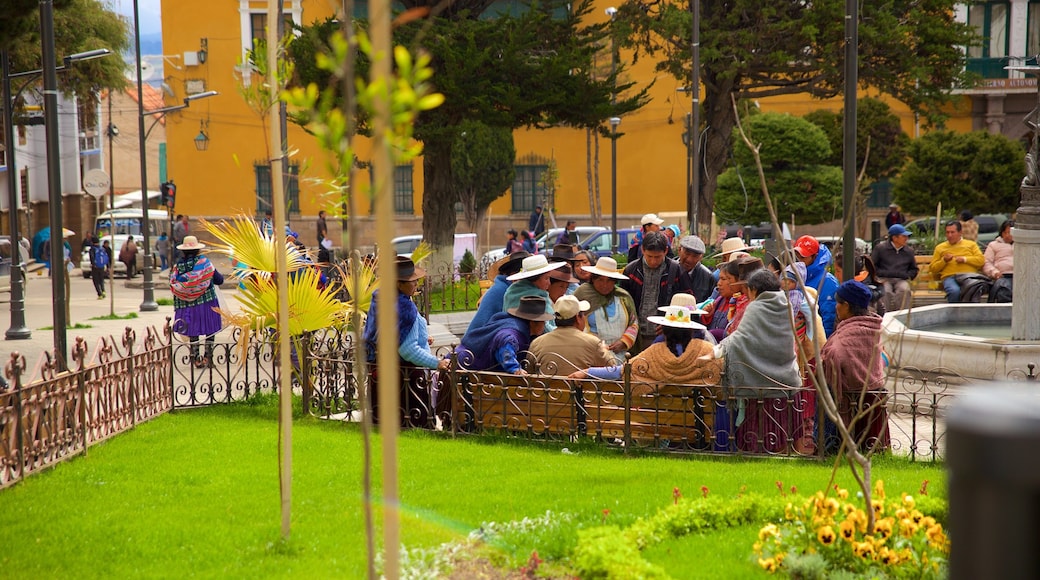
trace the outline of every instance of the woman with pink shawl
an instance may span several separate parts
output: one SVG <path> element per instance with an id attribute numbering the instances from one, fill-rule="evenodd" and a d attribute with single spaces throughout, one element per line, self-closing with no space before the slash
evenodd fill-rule
<path id="1" fill-rule="evenodd" d="M 884 390 L 885 379 L 881 353 L 881 317 L 870 312 L 871 291 L 865 284 L 854 280 L 841 283 L 836 293 L 837 326 L 821 350 L 821 357 L 824 374 L 838 407 L 840 417 L 861 449 L 888 449 L 889 443 L 886 403 L 887 395 Z M 836 427 L 828 418 L 825 422 L 824 437 L 825 448 L 828 453 L 836 453 L 841 446 Z"/>

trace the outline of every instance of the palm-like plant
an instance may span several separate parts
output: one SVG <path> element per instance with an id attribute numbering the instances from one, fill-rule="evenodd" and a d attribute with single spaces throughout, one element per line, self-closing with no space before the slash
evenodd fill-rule
<path id="1" fill-rule="evenodd" d="M 289 317 L 288 328 L 289 336 L 294 339 L 305 333 L 328 327 L 343 327 L 348 319 L 352 304 L 345 304 L 336 298 L 337 287 L 330 285 L 320 288 L 320 273 L 313 267 L 306 254 L 291 243 L 281 243 L 275 238 L 264 234 L 248 217 L 238 216 L 229 221 L 214 223 L 203 220 L 202 225 L 220 241 L 212 251 L 228 255 L 236 263 L 233 276 L 241 282 L 241 288 L 237 298 L 243 307 L 241 313 L 221 312 L 227 323 L 242 330 L 240 341 L 243 346 L 254 336 L 269 337 L 268 330 L 277 328 L 278 293 L 274 277 L 276 269 L 275 252 L 280 250 L 286 253 L 288 277 Z"/>

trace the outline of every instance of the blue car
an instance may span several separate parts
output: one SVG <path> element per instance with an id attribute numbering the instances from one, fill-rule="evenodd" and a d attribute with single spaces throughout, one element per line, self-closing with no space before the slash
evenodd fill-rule
<path id="1" fill-rule="evenodd" d="M 585 250 L 590 250 L 600 257 L 610 257 L 612 254 L 612 231 L 606 230 L 593 234 L 580 243 L 580 247 Z M 627 228 L 618 230 L 618 252 L 622 254 L 626 254 L 640 228 Z"/>

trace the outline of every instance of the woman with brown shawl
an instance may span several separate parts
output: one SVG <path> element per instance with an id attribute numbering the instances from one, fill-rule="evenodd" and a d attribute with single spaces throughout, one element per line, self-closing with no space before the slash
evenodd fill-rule
<path id="1" fill-rule="evenodd" d="M 847 281 L 840 285 L 836 294 L 836 309 L 838 324 L 821 351 L 821 356 L 824 374 L 838 407 L 840 417 L 861 449 L 887 449 L 890 444 L 887 421 L 885 381 L 881 352 L 881 317 L 868 311 L 872 293 L 867 286 L 858 281 Z M 826 452 L 833 453 L 839 450 L 840 442 L 835 425 L 827 418 L 824 431 Z"/>

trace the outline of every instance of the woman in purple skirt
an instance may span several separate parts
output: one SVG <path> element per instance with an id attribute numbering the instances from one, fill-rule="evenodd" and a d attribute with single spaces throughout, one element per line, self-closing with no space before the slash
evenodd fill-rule
<path id="1" fill-rule="evenodd" d="M 196 237 L 188 235 L 176 248 L 182 252 L 171 273 L 171 289 L 174 298 L 175 316 L 173 331 L 189 337 L 191 344 L 191 353 L 193 364 L 200 368 L 210 366 L 215 335 L 222 327 L 222 319 L 218 309 L 218 300 L 215 287 L 223 283 L 224 278 L 207 258 L 198 252 L 206 246 L 198 241 Z M 206 336 L 205 356 L 200 356 L 198 341 L 200 336 Z"/>

